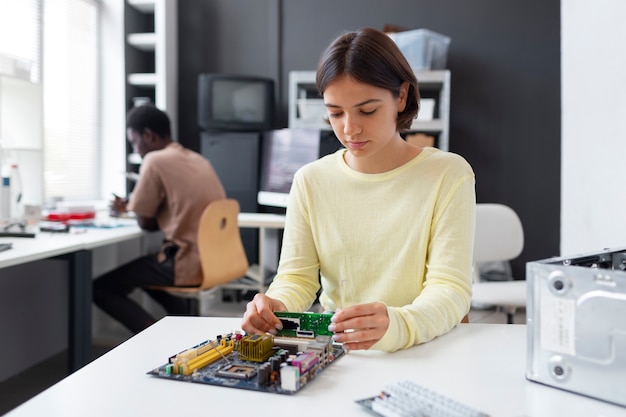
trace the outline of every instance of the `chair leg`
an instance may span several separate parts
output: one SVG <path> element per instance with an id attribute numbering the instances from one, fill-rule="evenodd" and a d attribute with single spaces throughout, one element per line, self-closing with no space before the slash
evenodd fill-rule
<path id="1" fill-rule="evenodd" d="M 507 312 L 507 324 L 513 324 L 514 322 L 514 313 L 508 312 Z"/>
<path id="2" fill-rule="evenodd" d="M 510 307 L 505 310 L 505 311 L 507 315 L 507 324 L 513 324 L 516 311 L 516 308 L 514 307 Z"/>
<path id="3" fill-rule="evenodd" d="M 188 311 L 190 316 L 198 316 L 200 315 L 199 306 L 199 300 L 195 298 L 188 298 L 187 301 L 188 307 Z"/>

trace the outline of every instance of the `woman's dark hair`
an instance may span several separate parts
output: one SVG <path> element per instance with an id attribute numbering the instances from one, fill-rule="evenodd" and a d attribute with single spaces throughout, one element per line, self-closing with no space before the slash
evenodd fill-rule
<path id="1" fill-rule="evenodd" d="M 127 115 L 127 127 L 133 130 L 141 133 L 147 128 L 151 130 L 162 138 L 170 138 L 171 132 L 170 120 L 166 113 L 151 104 L 147 104 L 132 108 Z"/>
<path id="2" fill-rule="evenodd" d="M 341 35 L 333 41 L 323 53 L 317 67 L 316 80 L 318 90 L 321 96 L 330 83 L 341 76 L 347 75 L 362 83 L 389 90 L 394 97 L 398 98 L 401 86 L 405 81 L 409 84 L 407 100 L 405 109 L 398 113 L 397 126 L 399 131 L 408 130 L 417 114 L 419 109 L 419 93 L 417 79 L 406 59 L 393 40 L 383 32 L 370 28 L 365 28 L 361 30 L 348 32 Z"/>

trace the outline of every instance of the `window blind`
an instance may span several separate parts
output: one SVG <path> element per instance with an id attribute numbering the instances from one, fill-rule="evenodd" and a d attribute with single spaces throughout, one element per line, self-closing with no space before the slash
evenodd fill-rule
<path id="1" fill-rule="evenodd" d="M 42 67 L 44 123 L 44 198 L 61 197 L 67 200 L 79 200 L 94 199 L 101 195 L 98 188 L 100 171 L 99 148 L 99 41 L 98 33 L 99 2 L 94 0 L 43 0 L 43 58 Z"/>
<path id="2" fill-rule="evenodd" d="M 98 189 L 101 175 L 99 125 L 99 17 L 101 4 L 100 0 L 0 0 L 0 74 L 10 77 L 18 77 L 40 85 L 43 93 L 22 100 L 35 100 L 28 105 L 33 109 L 42 108 L 43 120 L 39 119 L 36 124 L 43 125 L 43 131 L 37 135 L 43 138 L 41 148 L 36 150 L 28 147 L 29 151 L 43 153 L 42 163 L 37 164 L 38 170 L 43 164 L 43 184 L 37 193 L 47 200 L 53 197 L 60 197 L 66 200 L 84 200 L 98 198 L 101 194 Z M 13 141 L 10 157 L 20 160 L 21 144 Z M 12 99 L 8 98 L 6 105 L 11 106 Z M 20 138 L 19 131 L 14 137 Z"/>
<path id="3" fill-rule="evenodd" d="M 41 48 L 40 43 L 41 36 L 40 23 L 40 14 L 41 0 L 0 0 L 0 57 L 10 58 L 12 67 L 14 60 L 29 66 L 31 74 L 30 81 L 36 83 L 40 81 Z M 8 68 L 1 73 L 13 73 L 13 68 Z"/>

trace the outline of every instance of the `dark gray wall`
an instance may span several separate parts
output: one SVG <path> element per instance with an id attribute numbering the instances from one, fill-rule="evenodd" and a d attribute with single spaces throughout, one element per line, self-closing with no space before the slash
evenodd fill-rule
<path id="1" fill-rule="evenodd" d="M 341 31 L 369 26 L 381 29 L 386 24 L 400 25 L 408 29 L 425 28 L 451 36 L 448 65 L 452 75 L 450 150 L 464 156 L 472 165 L 476 174 L 477 202 L 502 202 L 517 210 L 525 226 L 526 244 L 523 254 L 513 263 L 514 273 L 523 278 L 525 262 L 559 254 L 560 216 L 560 2 L 556 0 L 475 0 L 466 2 L 454 0 L 245 0 L 184 0 L 179 3 L 180 142 L 193 149 L 199 150 L 199 134 L 196 121 L 196 83 L 198 74 L 204 72 L 226 72 L 269 76 L 277 81 L 277 127 L 287 127 L 287 78 L 290 70 L 313 70 L 324 47 Z"/>

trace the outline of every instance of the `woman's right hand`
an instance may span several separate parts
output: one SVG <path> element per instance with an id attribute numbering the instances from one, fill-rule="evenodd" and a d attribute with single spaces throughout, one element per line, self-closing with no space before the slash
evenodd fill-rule
<path id="1" fill-rule="evenodd" d="M 243 318 L 242 325 L 242 329 L 249 334 L 257 334 L 270 333 L 275 335 L 277 329 L 282 329 L 282 322 L 274 314 L 275 311 L 286 311 L 286 306 L 280 301 L 269 297 L 264 294 L 259 293 L 254 296 L 253 300 L 248 303 Z"/>

